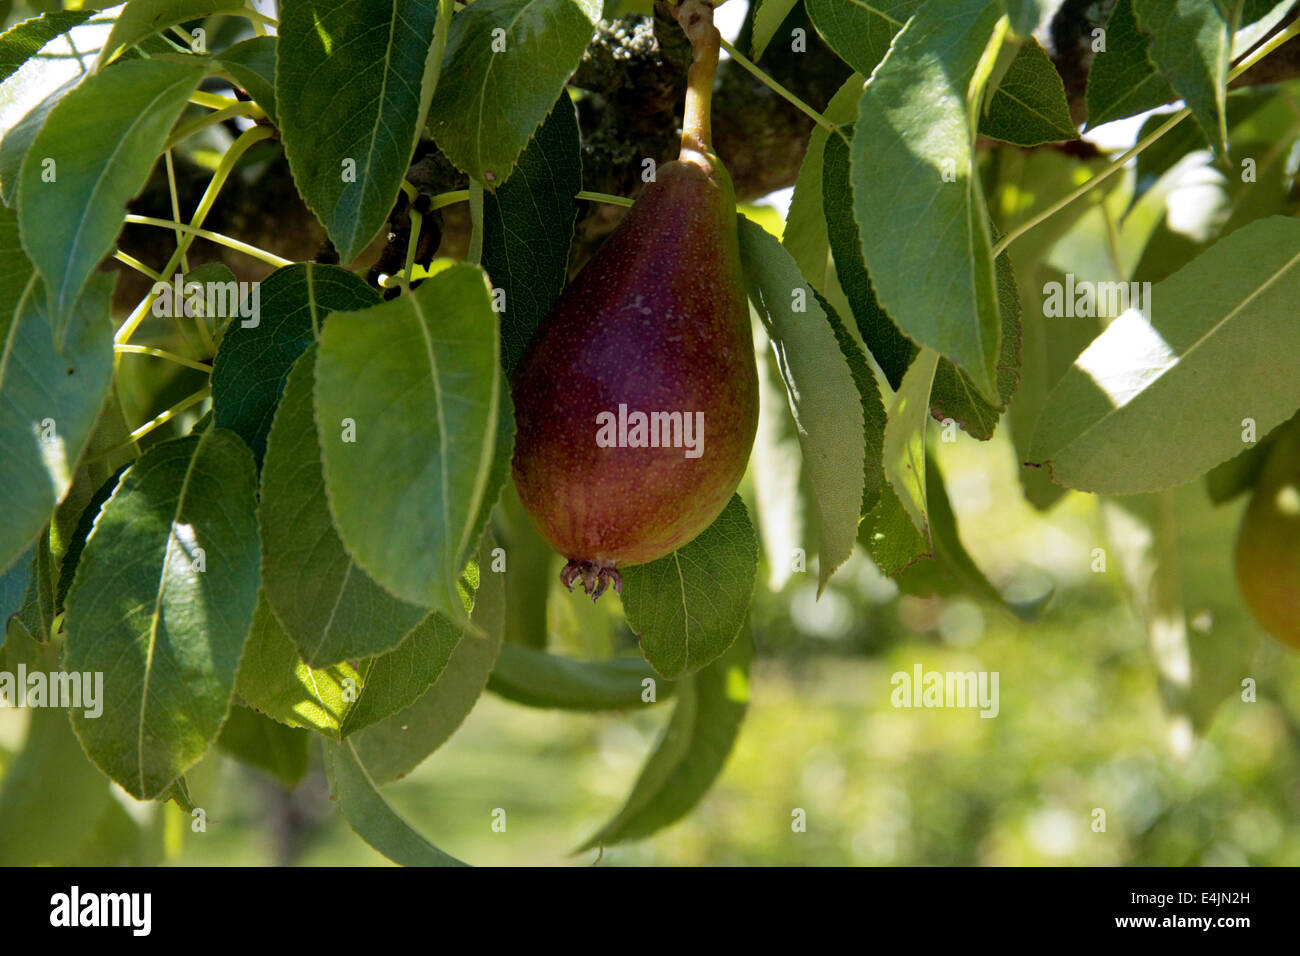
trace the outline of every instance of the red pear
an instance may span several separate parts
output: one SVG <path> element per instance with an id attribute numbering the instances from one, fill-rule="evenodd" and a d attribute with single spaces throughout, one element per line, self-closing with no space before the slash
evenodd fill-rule
<path id="1" fill-rule="evenodd" d="M 517 427 L 513 474 L 522 502 L 546 540 L 569 561 L 562 578 L 569 588 L 579 576 L 594 598 L 611 582 L 621 587 L 615 568 L 654 561 L 687 543 L 707 527 L 725 507 L 744 473 L 756 430 L 758 403 L 754 350 L 738 250 L 734 201 L 728 175 L 712 155 L 683 150 L 683 159 L 664 165 L 620 225 L 564 292 L 538 330 L 517 369 L 512 388 Z"/>

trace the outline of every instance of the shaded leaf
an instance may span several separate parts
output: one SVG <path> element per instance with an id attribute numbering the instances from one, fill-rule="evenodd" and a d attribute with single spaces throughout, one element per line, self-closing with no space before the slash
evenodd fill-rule
<path id="1" fill-rule="evenodd" d="M 413 293 L 360 312 L 335 313 L 324 329 L 316 364 L 316 407 L 330 507 L 339 535 L 352 558 L 374 579 L 403 600 L 437 608 L 456 620 L 463 615 L 456 587 L 474 543 L 483 499 L 496 497 L 499 489 L 488 489 L 497 445 L 501 395 L 500 340 L 482 271 L 458 264 L 426 280 Z"/>
<path id="2" fill-rule="evenodd" d="M 979 134 L 1020 146 L 1027 147 L 1053 142 L 1078 139 L 1078 133 L 1071 118 L 1063 82 L 1052 61 L 1032 37 L 1027 37 L 999 83 L 979 124 Z"/>
<path id="3" fill-rule="evenodd" d="M 665 699 L 675 691 L 676 683 L 662 680 L 644 660 L 625 658 L 592 661 L 574 659 L 505 643 L 487 685 L 489 690 L 508 700 L 531 707 L 581 711 L 594 711 L 632 708 Z M 645 701 L 646 681 L 652 682 L 656 700 Z"/>
<path id="4" fill-rule="evenodd" d="M 245 707 L 236 705 L 232 708 L 217 740 L 218 746 L 227 753 L 244 763 L 267 772 L 288 789 L 292 790 L 300 783 L 308 768 L 308 746 L 310 735 L 307 731 L 288 727 Z"/>
<path id="5" fill-rule="evenodd" d="M 820 557 L 819 583 L 821 588 L 851 552 L 863 498 L 866 439 L 862 398 L 831 323 L 791 257 L 774 238 L 743 217 L 740 221 L 741 256 L 751 299 L 774 346 L 791 409 L 798 427 L 804 470 L 811 485 Z"/>
<path id="6" fill-rule="evenodd" d="M 476 0 L 453 18 L 438 88 L 428 113 L 428 132 L 450 161 L 476 181 L 494 190 L 507 180 L 523 150 L 552 109 L 593 36 L 602 11 L 602 0 Z"/>
<path id="7" fill-rule="evenodd" d="M 922 349 L 904 377 L 903 383 L 893 397 L 884 434 L 883 457 L 886 478 L 918 531 L 927 539 L 929 534 L 926 512 L 925 457 L 926 426 L 930 394 L 939 356 L 930 349 Z"/>
<path id="8" fill-rule="evenodd" d="M 470 629 L 466 632 L 437 680 L 412 706 L 349 737 L 369 774 L 381 784 L 402 777 L 415 768 L 455 732 L 483 693 L 500 651 L 505 617 L 505 589 L 501 574 L 483 570 L 475 597 Z M 478 569 L 489 568 L 495 543 L 490 534 L 485 534 L 478 550 Z"/>
<path id="9" fill-rule="evenodd" d="M 20 250 L 14 214 L 0 209 L 0 344 L 0 445 L 5 451 L 5 479 L 2 493 L 4 521 L 0 521 L 0 571 L 8 568 L 49 521 L 57 503 L 68 493 L 76 465 L 89 438 L 112 378 L 113 356 L 108 316 L 111 276 L 97 278 L 82 299 L 62 354 L 54 348 L 45 291 Z"/>
<path id="10" fill-rule="evenodd" d="M 1000 4 L 983 0 L 950 0 L 923 5 L 900 33 L 865 88 L 851 147 L 851 174 L 855 217 L 859 225 L 865 261 L 879 302 L 903 333 L 918 344 L 929 346 L 962 368 L 985 397 L 995 399 L 1000 327 L 992 253 L 982 186 L 974 170 L 973 120 L 967 95 L 1000 13 Z"/>
<path id="11" fill-rule="evenodd" d="M 807 12 L 817 30 L 835 52 L 859 74 L 868 76 L 888 51 L 891 40 L 921 4 L 920 0 L 810 0 L 804 0 Z"/>
<path id="12" fill-rule="evenodd" d="M 1025 620 L 1034 620 L 1051 595 L 1050 591 L 1028 604 L 1010 605 L 977 566 L 961 541 L 955 515 L 934 457 L 931 453 L 926 459 L 927 510 L 932 555 L 918 555 L 916 562 L 902 570 L 895 579 L 902 593 L 920 595 L 965 595 L 1010 612 Z"/>
<path id="13" fill-rule="evenodd" d="M 335 531 L 328 504 L 313 408 L 315 346 L 309 347 L 292 368 L 272 424 L 262 476 L 258 514 L 263 556 L 262 586 L 266 599 L 306 664 L 313 669 L 371 655 L 397 647 L 430 613 L 426 608 L 400 600 L 379 586 L 351 559 Z"/>
<path id="14" fill-rule="evenodd" d="M 1193 0 L 1134 0 L 1137 17 L 1142 29 L 1151 35 L 1149 57 L 1190 109 L 1212 144 L 1221 152 L 1227 149 L 1225 117 L 1226 84 L 1232 44 L 1233 25 L 1217 3 Z M 1239 5 L 1239 0 L 1231 0 L 1234 7 Z"/>
<path id="15" fill-rule="evenodd" d="M 854 127 L 850 124 L 825 143 L 822 182 L 826 227 L 838 281 L 852 310 L 855 323 L 864 343 L 892 388 L 897 388 L 918 348 L 898 328 L 878 302 L 863 259 L 861 237 L 854 216 L 853 194 L 850 179 L 850 160 L 849 141 Z"/>
<path id="16" fill-rule="evenodd" d="M 1164 104 L 1175 98 L 1175 93 L 1168 83 L 1156 70 L 1149 56 L 1150 38 L 1139 30 L 1133 6 L 1135 0 L 1118 0 L 1105 26 L 1106 49 L 1095 56 L 1088 74 L 1085 97 L 1088 113 L 1087 128 L 1091 129 L 1108 122 L 1135 115 Z"/>
<path id="17" fill-rule="evenodd" d="M 171 127 L 203 75 L 202 69 L 157 61 L 134 61 L 88 77 L 56 103 L 29 147 L 22 168 L 17 203 L 23 247 L 48 288 L 50 321 L 58 344 L 64 341 L 73 306 L 101 260 L 112 251 L 126 203 L 142 189 Z M 46 182 L 47 160 L 54 162 L 55 180 Z"/>
<path id="18" fill-rule="evenodd" d="M 1016 281 L 1009 256 L 1004 252 L 995 262 L 998 287 L 999 311 L 1002 324 L 997 379 L 1000 404 L 994 405 L 984 398 L 974 386 L 967 375 L 946 359 L 940 361 L 936 369 L 930 397 L 931 416 L 940 421 L 951 418 L 973 437 L 985 441 L 992 437 L 1002 412 L 1013 396 L 1020 381 L 1021 353 L 1021 310 Z"/>
<path id="19" fill-rule="evenodd" d="M 156 445 L 126 472 L 99 517 L 87 542 L 66 602 L 67 669 L 104 673 L 105 702 L 102 716 L 92 720 L 73 712 L 73 728 L 96 764 L 139 800 L 158 797 L 207 750 L 225 719 L 234 687 L 236 670 L 256 607 L 259 563 L 255 510 L 256 476 L 251 454 L 235 434 L 221 429 Z"/>
<path id="20" fill-rule="evenodd" d="M 312 263 L 296 263 L 276 270 L 260 283 L 258 323 L 250 328 L 233 321 L 224 334 L 213 363 L 212 381 L 214 424 L 235 431 L 246 441 L 260 464 L 264 455 L 267 437 L 285 382 L 296 360 L 318 335 L 325 318 L 333 311 L 353 311 L 379 303 L 379 294 L 356 275 L 337 266 Z"/>
<path id="21" fill-rule="evenodd" d="M 391 211 L 412 158 L 439 69 L 446 26 L 437 23 L 440 4 L 415 0 L 290 0 L 284 4 L 279 23 L 275 88 L 279 124 L 286 155 L 298 190 L 327 231 L 344 263 L 351 263 L 379 233 Z"/>
<path id="22" fill-rule="evenodd" d="M 629 626 L 639 636 L 643 656 L 663 676 L 672 679 L 698 671 L 722 655 L 732 645 L 743 623 L 753 589 L 758 557 L 756 536 L 742 500 L 735 495 L 712 525 L 685 546 L 656 561 L 622 569 L 623 585 L 622 601 Z"/>
<path id="23" fill-rule="evenodd" d="M 728 652 L 705 669 L 686 678 L 678 687 L 673 715 L 620 812 L 575 852 L 642 839 L 681 819 L 698 803 L 720 774 L 736 740 L 749 700 L 749 668 L 753 644 L 747 627 Z"/>
<path id="24" fill-rule="evenodd" d="M 1234 580 L 1232 545 L 1247 501 L 1215 509 L 1198 484 L 1159 493 L 1109 499 L 1102 502 L 1102 515 L 1108 541 L 1130 594 L 1147 625 L 1149 645 L 1164 705 L 1172 714 L 1189 716 L 1196 732 L 1205 733 L 1221 703 L 1241 693 L 1242 680 L 1256 675 L 1255 659 L 1263 634 L 1234 588 L 1223 584 Z"/>
<path id="25" fill-rule="evenodd" d="M 502 358 L 507 375 L 511 375 L 540 322 L 553 305 L 565 283 L 576 212 L 575 196 L 582 187 L 579 133 L 572 101 L 562 96 L 518 161 L 517 170 L 497 192 L 484 195 L 483 264 L 494 286 L 505 291 L 505 308 L 501 316 Z"/>
<path id="26" fill-rule="evenodd" d="M 768 45 L 774 37 L 776 32 L 795 6 L 797 0 L 755 0 L 753 7 L 753 24 L 751 46 L 751 55 L 754 60 L 760 59 Z"/>
<path id="27" fill-rule="evenodd" d="M 99 54 L 96 69 L 102 68 L 127 48 L 140 42 L 150 36 L 187 21 L 202 19 L 215 14 L 238 14 L 247 12 L 250 8 L 240 0 L 129 0 L 119 14 L 108 39 Z"/>
<path id="28" fill-rule="evenodd" d="M 341 810 L 355 832 L 379 852 L 395 862 L 405 866 L 465 866 L 462 862 L 440 850 L 417 832 L 396 812 L 379 791 L 376 782 L 363 765 L 352 742 L 345 741 L 326 747 L 326 763 L 332 798 L 339 802 Z"/>
<path id="29" fill-rule="evenodd" d="M 795 260 L 808 283 L 825 296 L 827 292 L 827 269 L 830 259 L 827 218 L 823 207 L 823 172 L 824 150 L 830 134 L 819 125 L 813 128 L 794 188 L 782 237 L 782 244 Z M 849 77 L 832 98 L 823 115 L 831 122 L 846 126 L 856 117 L 858 100 L 863 89 L 864 77 L 855 73 Z"/>
<path id="30" fill-rule="evenodd" d="M 256 36 L 238 43 L 219 53 L 213 57 L 233 78 L 265 113 L 272 123 L 278 125 L 278 116 L 276 107 L 275 86 L 277 40 L 272 36 Z"/>
<path id="31" fill-rule="evenodd" d="M 341 735 L 348 735 L 380 721 L 415 704 L 442 676 L 463 639 L 463 631 L 440 614 L 433 612 L 418 624 L 409 636 L 393 650 L 376 657 L 362 668 L 364 685 L 356 701 L 348 710 L 341 729 Z M 480 567 L 471 563 L 462 579 L 461 594 L 466 616 L 472 610 L 480 580 Z"/>
<path id="32" fill-rule="evenodd" d="M 67 711 L 56 707 L 33 708 L 24 748 L 5 771 L 0 788 L 0 866 L 82 865 L 84 852 L 93 838 L 96 824 L 113 802 L 107 779 L 88 761 L 70 727 Z M 57 655 L 49 650 L 40 666 L 46 671 L 58 671 Z"/>

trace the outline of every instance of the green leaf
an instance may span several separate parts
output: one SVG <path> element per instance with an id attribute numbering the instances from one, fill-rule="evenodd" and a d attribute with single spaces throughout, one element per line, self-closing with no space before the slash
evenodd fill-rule
<path id="1" fill-rule="evenodd" d="M 864 257 L 879 303 L 907 337 L 936 351 L 962 368 L 985 397 L 995 400 L 1000 327 L 991 244 L 981 184 L 974 168 L 973 119 L 968 110 L 968 93 L 1000 12 L 1000 4 L 979 0 L 946 0 L 926 3 L 906 25 L 865 87 L 852 143 L 851 168 L 855 216 L 861 230 Z"/>
<path id="2" fill-rule="evenodd" d="M 378 722 L 416 703 L 444 672 L 463 637 L 463 631 L 437 612 L 431 612 L 419 623 L 408 637 L 394 650 L 374 658 L 362 668 L 364 686 L 355 703 L 349 708 L 340 733 L 345 736 Z M 481 569 L 476 563 L 470 563 L 461 579 L 460 592 L 465 614 L 471 613 L 480 583 Z"/>
<path id="3" fill-rule="evenodd" d="M 503 575 L 482 569 L 489 568 L 495 543 L 490 533 L 485 533 L 479 547 L 477 565 L 482 572 L 471 618 L 471 625 L 438 678 L 413 705 L 349 737 L 369 774 L 382 784 L 408 774 L 452 735 L 472 709 L 484 691 L 501 649 L 506 609 Z"/>
<path id="4" fill-rule="evenodd" d="M 426 608 L 399 600 L 379 586 L 351 559 L 335 531 L 328 506 L 313 407 L 315 346 L 309 347 L 291 370 L 271 429 L 263 471 L 258 515 L 262 546 L 262 588 L 267 600 L 307 666 L 317 668 L 390 650 L 406 639 L 430 612 Z"/>
<path id="5" fill-rule="evenodd" d="M 874 508 L 879 499 L 883 483 L 883 436 L 886 423 L 886 414 L 881 398 L 880 387 L 858 341 L 854 338 L 828 303 L 817 297 L 831 325 L 842 353 L 849 365 L 851 373 L 860 396 L 864 422 L 865 444 L 863 491 L 859 516 L 864 516 Z"/>
<path id="6" fill-rule="evenodd" d="M 437 608 L 456 620 L 463 616 L 456 583 L 477 537 L 482 500 L 496 497 L 499 489 L 488 487 L 497 440 L 500 399 L 500 339 L 483 272 L 458 264 L 423 282 L 413 293 L 360 312 L 335 313 L 323 331 L 316 366 L 317 415 L 330 506 L 340 538 L 356 562 L 374 579 L 403 600 Z"/>
<path id="7" fill-rule="evenodd" d="M 331 788 L 331 798 L 338 801 L 344 815 L 355 832 L 376 850 L 391 860 L 404 866 L 462 866 L 467 865 L 443 852 L 414 830 L 409 823 L 396 812 L 379 791 L 377 783 L 363 764 L 353 742 L 349 740 L 326 747 L 326 766 Z"/>
<path id="8" fill-rule="evenodd" d="M 7 130 L 0 141 L 0 198 L 11 209 L 15 204 L 22 165 L 33 140 L 43 125 L 51 110 L 82 79 L 79 74 L 53 90 Z"/>
<path id="9" fill-rule="evenodd" d="M 213 56 L 265 113 L 272 123 L 278 126 L 279 122 L 276 108 L 275 85 L 277 40 L 272 36 L 256 36 L 238 43 Z"/>
<path id="10" fill-rule="evenodd" d="M 205 433 L 156 445 L 125 473 L 88 538 L 66 605 L 67 669 L 104 673 L 105 699 L 102 717 L 91 720 L 74 711 L 73 727 L 94 762 L 138 800 L 158 797 L 205 752 L 218 733 L 229 708 L 236 672 L 257 601 L 259 560 L 255 510 L 256 473 L 251 454 L 235 433 L 213 428 Z"/>
<path id="11" fill-rule="evenodd" d="M 818 32 L 838 55 L 858 73 L 868 77 L 885 55 L 893 38 L 920 5 L 921 0 L 805 0 L 806 11 Z"/>
<path id="12" fill-rule="evenodd" d="M 812 287 L 823 294 L 827 293 L 827 267 L 830 260 L 827 218 L 823 206 L 823 167 L 824 151 L 829 135 L 826 129 L 817 124 L 811 132 L 807 149 L 793 191 L 781 243 L 797 262 L 801 272 Z M 850 124 L 857 114 L 857 103 L 863 89 L 864 77 L 855 73 L 849 77 L 832 98 L 823 115 L 829 121 L 841 125 Z"/>
<path id="13" fill-rule="evenodd" d="M 308 746 L 310 735 L 307 731 L 288 727 L 245 707 L 236 705 L 232 708 L 217 740 L 218 746 L 227 753 L 244 763 L 269 773 L 287 789 L 292 790 L 300 783 L 308 768 Z"/>
<path id="14" fill-rule="evenodd" d="M 437 91 L 428 114 L 428 132 L 450 161 L 491 191 L 507 180 L 521 153 L 552 109 L 591 40 L 602 11 L 602 0 L 478 0 L 454 16 Z"/>
<path id="15" fill-rule="evenodd" d="M 81 865 L 84 852 L 93 837 L 96 824 L 113 802 L 107 780 L 87 759 L 69 725 L 67 711 L 56 707 L 33 708 L 24 748 L 5 773 L 0 791 L 0 866 Z M 41 668 L 47 671 L 58 671 L 58 661 L 52 652 L 47 652 Z"/>
<path id="16" fill-rule="evenodd" d="M 1230 506 L 1214 507 L 1198 484 L 1169 491 L 1102 501 L 1102 515 L 1108 543 L 1133 601 L 1145 621 L 1162 699 L 1170 713 L 1189 717 L 1196 732 L 1206 733 L 1221 702 L 1240 694 L 1243 679 L 1255 676 L 1262 632 L 1230 582 L 1234 581 L 1233 545 L 1247 501 L 1243 499 Z"/>
<path id="17" fill-rule="evenodd" d="M 1089 192 L 1089 198 L 1073 203 L 1035 228 L 1033 241 L 1017 241 L 1006 253 L 1013 259 L 1020 299 L 1028 305 L 1020 314 L 1021 360 L 1019 382 L 1007 415 L 1018 463 L 1026 461 L 1033 429 L 1049 391 L 1101 328 L 1096 320 L 1080 319 L 1064 322 L 1043 315 L 1042 291 L 1046 281 L 1064 281 L 1064 276 L 1045 262 L 1057 242 L 1076 228 L 1087 232 L 1090 219 L 1099 220 L 1098 234 L 1105 229 L 1098 203 L 1109 195 L 1104 188 Z M 990 205 L 1000 213 L 999 228 L 1006 233 L 1029 220 L 1074 187 L 1080 164 L 1056 150 L 999 150 L 997 157 L 997 184 Z M 1036 508 L 1047 510 L 1065 491 L 1051 482 L 1044 469 L 1019 467 L 1017 471 L 1027 500 Z M 1106 160 L 1098 158 L 1084 167 L 1091 175 L 1103 166 Z"/>
<path id="18" fill-rule="evenodd" d="M 623 605 L 628 624 L 639 637 L 643 657 L 663 676 L 672 680 L 700 670 L 724 654 L 740 630 L 752 595 L 758 560 L 757 539 L 742 500 L 735 494 L 720 516 L 706 530 L 682 548 L 654 562 L 623 569 Z"/>
<path id="19" fill-rule="evenodd" d="M 926 516 L 925 447 L 927 415 L 932 384 L 938 363 L 938 354 L 929 349 L 922 349 L 904 377 L 902 384 L 894 396 L 884 434 L 883 452 L 885 476 L 917 529 L 925 538 L 929 537 L 928 520 Z"/>
<path id="20" fill-rule="evenodd" d="M 919 560 L 933 554 L 932 541 L 919 531 L 892 486 L 886 484 L 882 490 L 880 501 L 859 527 L 859 539 L 871 554 L 874 561 L 885 575 L 893 577 Z"/>
<path id="21" fill-rule="evenodd" d="M 508 556 L 509 564 L 506 574 L 507 605 L 508 609 L 504 639 L 506 643 L 541 649 L 547 646 L 549 635 L 547 617 L 549 594 L 557 571 L 554 552 L 538 532 L 523 507 L 513 483 L 506 482 L 501 498 L 500 515 L 502 542 Z"/>
<path id="22" fill-rule="evenodd" d="M 1206 488 L 1210 499 L 1215 505 L 1226 503 L 1238 495 L 1255 487 L 1262 472 L 1269 453 L 1280 432 L 1287 427 L 1285 423 L 1253 444 L 1247 445 L 1243 451 L 1212 469 L 1206 474 Z"/>
<path id="23" fill-rule="evenodd" d="M 1173 90 L 1168 83 L 1156 70 L 1149 56 L 1150 38 L 1139 30 L 1132 0 L 1118 0 L 1105 27 L 1106 50 L 1096 55 L 1088 74 L 1085 97 L 1088 113 L 1087 128 L 1092 129 L 1105 123 L 1135 115 L 1164 104 L 1176 98 Z"/>
<path id="24" fill-rule="evenodd" d="M 87 78 L 54 106 L 30 147 L 23 162 L 17 203 L 23 247 L 49 289 L 51 322 L 57 343 L 63 342 L 73 306 L 101 260 L 111 252 L 121 227 L 124 205 L 142 189 L 172 125 L 204 73 L 201 69 L 156 61 L 126 62 Z M 52 168 L 55 181 L 45 181 Z"/>
<path id="25" fill-rule="evenodd" d="M 579 711 L 594 711 L 627 709 L 665 699 L 675 691 L 676 684 L 661 679 L 644 660 L 624 658 L 594 661 L 578 660 L 527 648 L 505 644 L 487 685 L 488 689 L 508 700 L 531 707 Z M 647 683 L 653 688 L 655 699 L 646 701 Z"/>
<path id="26" fill-rule="evenodd" d="M 0 446 L 5 449 L 4 518 L 0 523 L 0 571 L 8 568 L 47 524 L 58 502 L 68 493 L 77 462 L 89 438 L 112 377 L 112 331 L 107 318 L 112 280 L 106 275 L 96 280 L 83 298 L 62 354 L 53 347 L 45 293 L 19 248 L 14 214 L 0 209 L 0 308 Z"/>
<path id="27" fill-rule="evenodd" d="M 28 62 L 48 43 L 89 19 L 94 11 L 87 10 L 57 10 L 17 23 L 0 36 L 0 82 L 8 80 L 23 64 Z"/>
<path id="28" fill-rule="evenodd" d="M 1059 3 L 1049 0 L 1004 0 L 1004 5 L 1007 11 L 1011 29 L 1019 37 L 1029 37 L 1042 21 L 1048 13 L 1054 12 Z"/>
<path id="29" fill-rule="evenodd" d="M 35 545 L 17 558 L 6 572 L 0 575 L 0 649 L 5 641 L 5 630 L 8 620 L 22 608 L 29 584 L 34 581 L 34 571 Z"/>
<path id="30" fill-rule="evenodd" d="M 1032 439 L 1030 457 L 1051 467 L 1053 480 L 1068 487 L 1108 494 L 1128 494 L 1171 487 L 1189 481 L 1240 451 L 1243 418 L 1253 418 L 1259 433 L 1266 433 L 1300 408 L 1300 378 L 1295 375 L 1294 357 L 1300 350 L 1300 326 L 1295 321 L 1295 288 L 1300 276 L 1300 220 L 1272 216 L 1240 228 L 1151 290 L 1152 316 L 1131 309 L 1116 319 L 1080 356 L 1049 397 Z"/>
<path id="31" fill-rule="evenodd" d="M 273 613 L 263 594 L 260 593 L 245 650 L 239 665 L 236 683 L 238 693 L 251 707 L 290 727 L 315 730 L 334 738 L 339 738 L 346 710 L 357 698 L 363 681 L 351 664 L 343 663 L 314 670 L 301 661 L 294 645 Z"/>
<path id="32" fill-rule="evenodd" d="M 579 133 L 572 101 L 563 96 L 520 158 L 517 170 L 496 193 L 484 195 L 483 262 L 494 286 L 505 291 L 504 310 L 501 315 L 502 355 L 506 375 L 511 375 L 540 322 L 551 308 L 565 284 L 576 213 L 575 195 L 582 187 Z"/>
<path id="33" fill-rule="evenodd" d="M 860 233 L 853 215 L 853 196 L 850 180 L 850 162 L 849 141 L 854 127 L 850 124 L 841 130 L 842 135 L 832 135 L 825 143 L 822 182 L 826 227 L 837 278 L 853 313 L 856 326 L 867 348 L 893 389 L 898 387 L 917 347 L 901 333 L 890 317 L 879 305 L 864 263 Z"/>
<path id="34" fill-rule="evenodd" d="M 64 551 L 60 567 L 55 598 L 55 608 L 62 611 L 67 592 L 71 586 L 86 540 L 90 533 L 102 507 L 107 501 L 116 487 L 127 466 L 125 464 L 95 489 L 91 497 L 82 510 Z"/>
<path id="35" fill-rule="evenodd" d="M 768 45 L 774 37 L 776 31 L 786 19 L 798 0 L 755 0 L 753 7 L 753 21 L 751 45 L 752 58 L 756 61 L 761 58 Z"/>
<path id="36" fill-rule="evenodd" d="M 991 98 L 987 111 L 980 119 L 979 131 L 982 135 L 1024 147 L 1077 139 L 1078 133 L 1071 117 L 1063 82 L 1052 61 L 1032 37 L 1027 36 Z"/>
<path id="37" fill-rule="evenodd" d="M 57 90 L 71 88 L 92 69 L 95 57 L 112 27 L 117 12 L 53 11 L 15 25 L 0 37 L 0 135 L 4 135 L 20 120 Z M 10 185 L 6 183 L 6 203 Z"/>
<path id="38" fill-rule="evenodd" d="M 247 14 L 249 6 L 240 0 L 129 0 L 119 14 L 111 34 L 99 54 L 96 69 L 102 69 L 124 50 L 155 34 L 187 21 L 198 20 L 217 14 Z"/>
<path id="39" fill-rule="evenodd" d="M 54 614 L 53 561 L 49 545 L 49 536 L 43 529 L 33 547 L 18 560 L 27 565 L 27 583 L 19 606 L 6 622 L 6 639 L 13 637 L 9 642 L 11 646 L 44 645 L 50 641 Z"/>
<path id="40" fill-rule="evenodd" d="M 798 442 L 797 427 L 789 410 L 788 398 L 771 345 L 760 332 L 758 317 L 753 317 L 760 413 L 749 469 L 753 481 L 756 524 L 767 569 L 767 590 L 779 594 L 795 573 L 795 556 L 807 550 L 807 515 L 811 508 L 806 482 L 801 481 L 801 453 Z"/>
<path id="41" fill-rule="evenodd" d="M 961 541 L 957 523 L 942 477 L 932 454 L 926 454 L 926 483 L 929 526 L 932 555 L 918 555 L 915 562 L 898 573 L 895 580 L 903 593 L 917 595 L 966 595 L 1015 614 L 1027 621 L 1036 617 L 1051 595 L 1051 591 L 1027 604 L 1010 606 L 976 564 Z"/>
<path id="42" fill-rule="evenodd" d="M 973 437 L 986 442 L 992 437 L 1001 414 L 1015 392 L 1020 379 L 1021 347 L 1020 300 L 1009 256 L 1004 252 L 995 262 L 998 285 L 999 312 L 1002 322 L 997 380 L 1000 403 L 994 406 L 978 392 L 967 375 L 946 359 L 940 361 L 936 369 L 930 397 L 931 416 L 940 421 L 951 418 Z"/>
<path id="43" fill-rule="evenodd" d="M 863 499 L 866 440 L 862 397 L 831 323 L 791 257 L 777 241 L 758 226 L 742 217 L 740 223 L 740 250 L 751 299 L 774 346 L 798 429 L 804 469 L 812 488 L 820 558 L 819 583 L 820 588 L 851 553 Z"/>
<path id="44" fill-rule="evenodd" d="M 575 852 L 580 852 L 599 846 L 609 846 L 644 838 L 676 822 L 692 810 L 720 774 L 736 740 L 749 700 L 749 669 L 753 643 L 747 627 L 728 652 L 705 669 L 685 679 L 678 687 L 676 707 L 662 737 L 648 758 L 629 797 L 620 812 Z"/>
<path id="45" fill-rule="evenodd" d="M 1227 147 L 1225 116 L 1226 84 L 1235 25 L 1227 19 L 1218 4 L 1197 0 L 1134 0 L 1137 17 L 1142 29 L 1151 35 L 1149 54 L 1151 60 L 1186 103 L 1213 145 L 1221 154 Z"/>
<path id="46" fill-rule="evenodd" d="M 261 463 L 277 405 L 290 371 L 297 359 L 315 339 L 330 312 L 364 309 L 380 302 L 379 294 L 356 275 L 337 266 L 312 263 L 297 263 L 274 270 L 260 285 L 257 324 L 246 328 L 242 322 L 232 322 L 224 334 L 213 363 L 212 382 L 214 421 L 217 427 L 233 430 L 243 438 Z"/>
<path id="47" fill-rule="evenodd" d="M 449 12 L 449 5 L 420 0 L 290 0 L 284 4 L 279 25 L 275 88 L 282 138 L 294 180 L 305 201 L 324 226 L 345 264 L 353 261 L 380 232 L 394 204 L 413 155 L 441 61 L 445 25 L 439 23 L 438 10 Z"/>

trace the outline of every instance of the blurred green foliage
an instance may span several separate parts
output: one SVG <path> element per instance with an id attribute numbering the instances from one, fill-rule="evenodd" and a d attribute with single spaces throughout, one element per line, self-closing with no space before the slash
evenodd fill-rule
<path id="1" fill-rule="evenodd" d="M 1003 593 L 1056 589 L 1045 615 L 1032 625 L 970 600 L 902 597 L 858 554 L 817 602 L 815 568 L 755 602 L 756 661 L 749 714 L 723 776 L 691 816 L 645 842 L 606 850 L 600 864 L 893 865 L 897 864 L 1300 865 L 1300 658 L 1266 639 L 1253 664 L 1259 699 L 1227 698 L 1206 735 L 1193 741 L 1163 707 L 1144 624 L 1130 607 L 1117 568 L 1092 572 L 1092 548 L 1106 546 L 1094 499 L 1072 494 L 1043 516 L 1019 498 L 1010 443 L 979 444 L 962 436 L 956 444 L 935 443 L 967 548 Z M 488 694 L 448 744 L 385 794 L 419 830 L 450 853 L 478 864 L 590 864 L 598 855 L 570 853 L 618 809 L 669 714 L 668 706 L 627 714 L 567 714 L 519 707 Z M 315 748 L 312 771 L 291 796 L 269 777 L 214 752 L 189 777 L 191 797 L 207 813 L 207 832 L 192 833 L 190 816 L 176 806 L 137 804 L 115 791 L 125 810 L 97 824 L 122 863 L 162 858 L 179 865 L 384 865 L 385 861 L 355 836 L 330 804 Z M 893 672 L 994 670 L 1000 674 L 1000 714 L 985 720 L 975 710 L 897 709 L 890 702 Z M 562 593 L 551 593 L 550 628 L 558 652 L 596 656 L 630 646 L 616 606 Z M 20 750 L 28 711 L 0 710 L 0 755 Z M 106 859 L 103 849 L 88 843 L 65 863 Z M 78 801 L 65 792 L 68 807 L 46 806 L 51 822 Z M 505 809 L 506 832 L 493 832 L 493 810 Z M 791 829 L 795 809 L 806 811 L 806 833 Z M 1203 546 L 1230 549 L 1231 534 L 1223 534 Z M 1093 830 L 1096 809 L 1105 811 L 1105 833 Z M 136 826 L 138 851 L 121 831 Z"/>

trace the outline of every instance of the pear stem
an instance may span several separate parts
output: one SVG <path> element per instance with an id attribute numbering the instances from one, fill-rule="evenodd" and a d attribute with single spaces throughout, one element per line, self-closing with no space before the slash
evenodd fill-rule
<path id="1" fill-rule="evenodd" d="M 692 154 L 709 154 L 713 152 L 711 132 L 711 98 L 720 54 L 721 36 L 713 23 L 713 6 L 706 0 L 683 0 L 672 12 L 693 46 L 693 60 L 688 72 L 681 150 L 681 158 L 686 159 Z"/>

